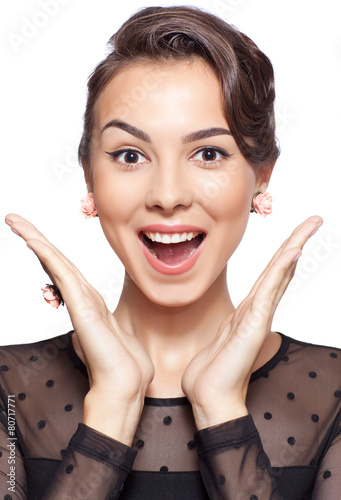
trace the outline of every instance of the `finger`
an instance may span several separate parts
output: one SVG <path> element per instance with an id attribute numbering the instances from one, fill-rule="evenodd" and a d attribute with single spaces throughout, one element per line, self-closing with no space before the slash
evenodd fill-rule
<path id="1" fill-rule="evenodd" d="M 25 219 L 19 216 L 15 216 L 17 217 L 12 221 L 11 225 L 11 229 L 24 239 L 26 241 L 30 238 L 37 238 L 54 248 L 55 251 L 59 251 L 32 223 Z"/>
<path id="2" fill-rule="evenodd" d="M 75 272 L 75 266 L 69 266 L 53 248 L 38 239 L 29 239 L 27 244 L 35 253 L 44 266 L 49 270 L 49 274 L 53 281 L 58 287 L 67 306 L 73 323 L 86 313 L 94 321 L 98 319 L 94 306 L 94 299 L 96 299 L 97 305 L 103 308 L 103 311 L 107 310 L 103 298 L 85 279 L 79 271 Z"/>
<path id="3" fill-rule="evenodd" d="M 293 260 L 296 256 L 300 254 L 300 248 L 288 250 L 279 258 L 259 287 L 254 296 L 244 303 L 241 315 L 233 317 L 229 339 L 230 349 L 233 349 L 235 358 L 239 355 L 246 371 L 250 370 L 262 346 L 271 327 L 272 322 L 278 299 L 278 292 L 282 287 L 283 280 L 292 272 L 292 268 L 297 264 Z M 244 349 L 239 349 L 242 343 Z M 247 358 L 250 363 L 244 363 Z"/>
<path id="4" fill-rule="evenodd" d="M 14 230 L 27 242 L 32 239 L 37 239 L 41 241 L 51 248 L 64 262 L 67 265 L 77 274 L 80 280 L 85 281 L 83 277 L 79 271 L 74 264 L 65 257 L 60 250 L 51 243 L 32 223 L 20 216 L 16 214 L 11 214 L 5 217 L 7 221 L 8 219 L 11 223 L 11 229 Z M 52 278 L 46 267 L 39 258 L 43 268 L 47 274 Z"/>
<path id="5" fill-rule="evenodd" d="M 301 250 L 300 246 L 295 248 L 291 248 L 280 255 L 263 278 L 254 295 L 251 304 L 250 313 L 255 315 L 258 318 L 259 324 L 266 332 L 271 325 L 275 310 L 290 280 L 290 276 L 292 272 L 292 268 L 296 265 L 297 259 L 301 254 Z"/>
<path id="6" fill-rule="evenodd" d="M 45 237 L 31 222 L 17 214 L 7 214 L 5 218 L 5 222 L 9 225 L 10 225 L 11 229 L 16 231 L 20 234 L 18 235 L 25 238 L 23 234 L 22 233 L 24 230 L 28 235 L 27 231 L 31 230 L 32 234 L 34 233 L 37 236 L 41 237 L 42 239 L 46 239 Z"/>
<path id="7" fill-rule="evenodd" d="M 282 281 L 274 301 L 274 313 L 280 301 L 284 295 L 287 289 L 295 274 L 296 269 L 298 261 L 298 259 L 292 263 Z"/>
<path id="8" fill-rule="evenodd" d="M 321 217 L 317 216 L 312 216 L 299 225 L 292 233 L 289 238 L 286 239 L 281 246 L 274 255 L 267 266 L 256 281 L 251 290 L 249 295 L 253 296 L 264 277 L 277 259 L 278 257 L 291 248 L 295 248 L 298 247 L 302 250 L 305 244 L 314 231 L 318 229 L 322 225 L 323 221 Z"/>

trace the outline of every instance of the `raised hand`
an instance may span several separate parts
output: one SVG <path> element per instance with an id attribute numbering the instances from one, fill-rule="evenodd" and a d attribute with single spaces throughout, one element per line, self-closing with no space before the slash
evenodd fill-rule
<path id="1" fill-rule="evenodd" d="M 207 427 L 243 416 L 248 414 L 245 402 L 253 365 L 264 344 L 270 330 L 275 310 L 294 274 L 298 258 L 307 240 L 322 225 L 322 219 L 316 215 L 308 219 L 296 228 L 291 235 L 281 246 L 256 282 L 248 295 L 231 315 L 222 323 L 216 336 L 210 344 L 196 355 L 189 364 L 183 375 L 182 382 L 182 389 L 191 402 L 196 423 L 198 430 Z"/>
<path id="2" fill-rule="evenodd" d="M 35 253 L 44 269 L 61 292 L 69 313 L 81 351 L 81 356 L 87 368 L 91 388 L 84 401 L 84 415 L 83 422 L 93 428 L 129 445 L 131 444 L 143 407 L 145 393 L 154 375 L 153 365 L 143 346 L 135 336 L 124 331 L 120 328 L 111 312 L 107 308 L 102 297 L 85 279 L 75 266 L 27 220 L 16 214 L 8 214 L 5 219 L 14 232 L 18 233 Z"/>

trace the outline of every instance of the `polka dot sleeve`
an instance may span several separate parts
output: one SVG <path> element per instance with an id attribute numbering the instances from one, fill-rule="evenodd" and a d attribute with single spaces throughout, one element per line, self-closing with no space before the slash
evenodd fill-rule
<path id="1" fill-rule="evenodd" d="M 336 499 L 340 497 L 341 487 L 341 413 L 338 420 L 338 426 L 335 433 L 336 434 L 326 454 L 320 464 L 314 487 L 312 500 Z"/>
<path id="2" fill-rule="evenodd" d="M 281 500 L 282 496 L 278 493 L 275 479 L 271 476 L 271 466 L 268 457 L 264 452 L 259 434 L 254 424 L 253 417 L 249 415 L 221 424 L 198 431 L 194 436 L 196 443 L 201 475 L 209 496 L 210 500 Z"/>
<path id="3" fill-rule="evenodd" d="M 77 431 L 72 437 L 67 448 L 62 461 L 43 500 L 62 500 L 90 498 L 94 500 L 108 499 L 113 500 L 119 498 L 125 479 L 130 471 L 136 455 L 136 451 L 117 441 L 83 424 L 79 424 Z"/>

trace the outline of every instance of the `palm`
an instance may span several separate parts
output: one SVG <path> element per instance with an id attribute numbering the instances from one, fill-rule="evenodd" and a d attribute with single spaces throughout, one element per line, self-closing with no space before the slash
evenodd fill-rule
<path id="1" fill-rule="evenodd" d="M 311 234 L 322 221 L 319 217 L 313 217 L 308 219 L 294 230 L 292 234 L 281 246 L 256 282 L 248 295 L 233 313 L 224 321 L 212 342 L 194 357 L 183 374 L 182 385 L 183 390 L 190 400 L 194 408 L 200 408 L 203 412 L 208 414 L 215 409 L 219 412 L 219 407 L 228 408 L 234 405 L 244 409 L 249 380 L 254 363 L 264 344 L 270 330 L 275 310 L 294 274 L 296 265 L 295 256 L 299 255 L 302 248 Z"/>
<path id="2" fill-rule="evenodd" d="M 88 283 L 76 267 L 33 226 L 30 222 L 15 214 L 8 214 L 7 219 L 12 221 L 12 225 L 36 253 L 44 269 L 60 290 L 68 310 L 89 376 L 90 388 L 94 386 L 109 390 L 121 398 L 129 400 L 135 394 L 146 390 L 153 376 L 154 371 L 152 363 L 143 346 L 137 338 L 121 329 L 112 314 L 107 308 L 102 296 Z"/>

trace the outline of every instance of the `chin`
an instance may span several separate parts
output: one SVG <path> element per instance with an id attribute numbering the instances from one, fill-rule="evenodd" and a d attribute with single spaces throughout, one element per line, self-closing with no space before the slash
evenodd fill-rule
<path id="1" fill-rule="evenodd" d="M 147 299 L 160 306 L 173 308 L 180 307 L 184 307 L 196 302 L 205 294 L 206 290 L 203 288 L 201 282 L 200 286 L 187 286 L 183 284 L 166 284 L 159 286 L 150 286 L 147 290 L 141 287 L 140 289 Z"/>

